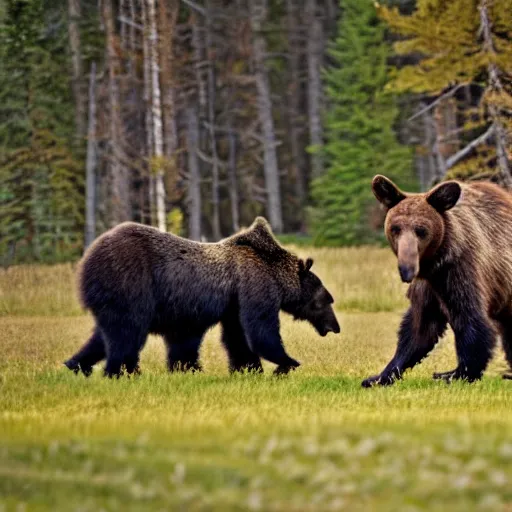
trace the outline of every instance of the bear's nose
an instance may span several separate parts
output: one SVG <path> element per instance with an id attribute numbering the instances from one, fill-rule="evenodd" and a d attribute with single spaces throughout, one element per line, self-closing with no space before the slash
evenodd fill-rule
<path id="1" fill-rule="evenodd" d="M 399 265 L 398 270 L 399 268 L 399 273 L 402 281 L 406 283 L 410 283 L 413 279 L 415 276 L 415 272 L 414 267 L 407 265 Z"/>
<path id="2" fill-rule="evenodd" d="M 339 324 L 335 318 L 333 321 L 333 322 L 328 325 L 326 329 L 326 335 L 328 332 L 332 332 L 336 334 L 340 333 L 341 330 Z"/>

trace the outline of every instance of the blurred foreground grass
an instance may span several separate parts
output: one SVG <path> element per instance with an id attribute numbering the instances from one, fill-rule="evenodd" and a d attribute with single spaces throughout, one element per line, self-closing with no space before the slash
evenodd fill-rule
<path id="1" fill-rule="evenodd" d="M 1 332 L 0 385 L 0 510 L 226 510 L 322 511 L 327 510 L 461 510 L 512 510 L 512 382 L 500 380 L 499 373 L 507 367 L 499 351 L 483 381 L 472 385 L 458 383 L 450 386 L 430 380 L 431 372 L 455 366 L 453 339 L 449 333 L 428 359 L 392 388 L 367 390 L 360 387 L 360 379 L 381 369 L 394 351 L 404 291 L 396 275 L 395 262 L 384 250 L 299 250 L 314 257 L 317 272 L 336 297 L 342 334 L 319 339 L 310 326 L 283 317 L 282 333 L 288 352 L 303 365 L 287 378 L 273 378 L 268 364 L 265 376 L 229 376 L 217 328 L 209 332 L 202 349 L 203 375 L 168 375 L 162 341 L 151 337 L 142 356 L 143 375 L 136 379 L 104 380 L 98 367 L 90 380 L 72 375 L 60 365 L 87 337 L 92 327 L 92 319 L 82 314 L 75 300 L 71 266 L 11 268 L 0 276 Z"/>

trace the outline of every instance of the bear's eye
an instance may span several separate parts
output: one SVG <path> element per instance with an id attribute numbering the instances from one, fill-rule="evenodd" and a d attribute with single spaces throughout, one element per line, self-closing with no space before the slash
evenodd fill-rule
<path id="1" fill-rule="evenodd" d="M 427 234 L 427 229 L 423 227 L 416 227 L 415 230 L 415 232 L 418 237 L 419 238 L 423 239 L 426 238 Z"/>
<path id="2" fill-rule="evenodd" d="M 401 230 L 400 226 L 396 225 L 392 225 L 391 228 L 391 232 L 393 235 L 397 235 L 400 234 Z"/>
<path id="3" fill-rule="evenodd" d="M 312 308 L 315 310 L 319 310 L 323 308 L 324 307 L 322 303 L 318 300 L 314 300 L 312 304 Z"/>

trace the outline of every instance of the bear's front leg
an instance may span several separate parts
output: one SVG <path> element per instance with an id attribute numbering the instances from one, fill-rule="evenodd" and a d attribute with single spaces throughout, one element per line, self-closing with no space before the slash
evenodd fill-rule
<path id="1" fill-rule="evenodd" d="M 269 283 L 263 274 L 260 279 L 254 281 L 255 276 L 244 282 L 239 291 L 239 319 L 246 340 L 251 351 L 257 355 L 287 370 L 300 366 L 299 362 L 289 356 L 285 351 L 280 334 L 279 312 L 280 308 L 280 293 L 276 287 Z"/>
<path id="2" fill-rule="evenodd" d="M 229 368 L 231 373 L 240 372 L 263 373 L 263 369 L 259 356 L 250 350 L 242 327 L 240 323 L 238 309 L 235 308 L 226 314 L 222 321 L 222 341 L 229 358 Z"/>
<path id="3" fill-rule="evenodd" d="M 403 372 L 419 363 L 433 348 L 446 329 L 447 319 L 438 301 L 429 284 L 424 281 L 418 281 L 411 284 L 408 293 L 411 303 L 410 307 L 404 316 L 399 330 L 397 347 L 395 355 L 385 368 L 381 374 L 367 378 L 362 382 L 362 386 L 367 388 L 377 385 L 385 386 L 390 385 L 402 377 Z"/>
<path id="4" fill-rule="evenodd" d="M 278 311 L 262 315 L 258 318 L 251 318 L 241 314 L 241 323 L 244 328 L 247 341 L 252 352 L 278 366 L 277 372 L 281 374 L 287 373 L 292 369 L 299 367 L 300 363 L 288 355 L 284 348 L 279 331 L 279 324 Z"/>

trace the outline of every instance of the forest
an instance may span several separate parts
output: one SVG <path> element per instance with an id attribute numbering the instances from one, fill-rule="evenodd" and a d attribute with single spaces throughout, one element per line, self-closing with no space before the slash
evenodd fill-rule
<path id="1" fill-rule="evenodd" d="M 197 240 L 216 241 L 251 223 L 255 215 L 264 215 L 283 241 L 329 246 L 359 245 L 380 242 L 384 215 L 371 195 L 370 180 L 376 173 L 385 174 L 406 190 L 421 191 L 446 178 L 492 180 L 509 189 L 512 184 L 512 0 L 391 0 L 380 3 L 363 0 L 0 0 L 0 264 L 75 260 L 98 235 L 122 221 L 133 220 Z"/>

